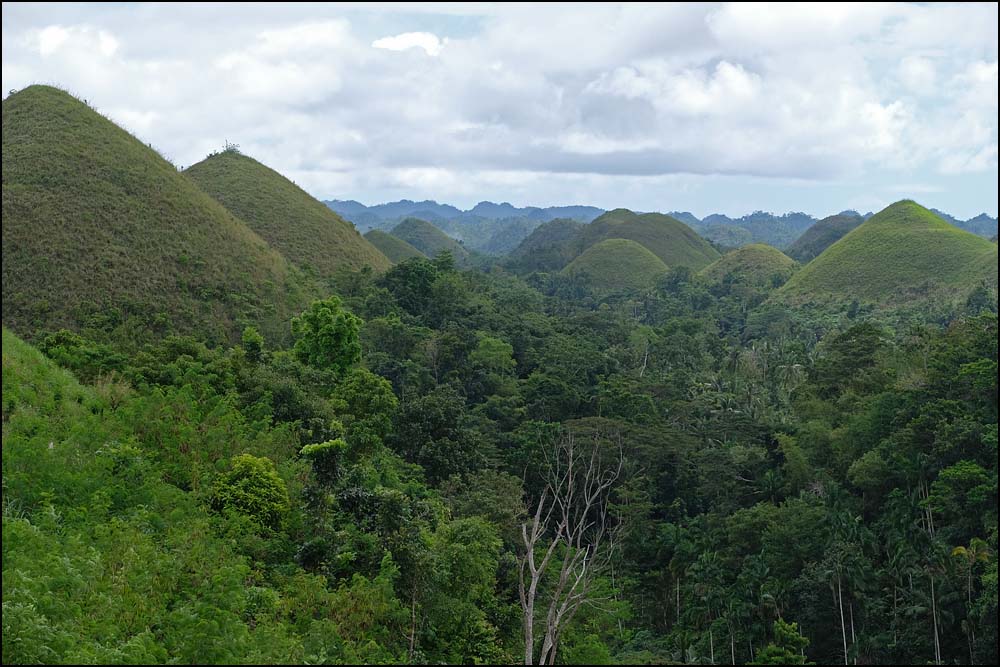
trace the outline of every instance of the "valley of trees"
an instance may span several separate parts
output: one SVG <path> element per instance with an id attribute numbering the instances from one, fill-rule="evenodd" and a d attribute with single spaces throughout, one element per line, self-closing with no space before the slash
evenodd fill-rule
<path id="1" fill-rule="evenodd" d="M 331 288 L 338 296 L 316 302 L 291 323 L 295 343 L 281 347 L 247 327 L 239 344 L 209 348 L 192 337 L 170 335 L 143 342 L 118 336 L 128 327 L 32 335 L 37 351 L 5 330 L 3 346 L 3 658 L 8 663 L 111 662 L 505 663 L 529 659 L 551 663 L 996 663 L 997 616 L 997 320 L 995 309 L 968 305 L 948 320 L 905 325 L 873 318 L 805 321 L 788 308 L 761 307 L 765 292 L 737 281 L 709 288 L 685 269 L 668 271 L 652 288 L 595 299 L 584 281 L 538 273 L 525 280 L 501 273 L 460 272 L 448 253 L 404 261 L 385 273 L 343 272 Z M 562 478 L 570 458 L 576 462 L 576 478 Z"/>
<path id="2" fill-rule="evenodd" d="M 507 259 L 457 256 L 427 221 L 402 223 L 408 242 L 380 233 L 365 237 L 279 174 L 230 149 L 182 172 L 85 105 L 56 89 L 32 86 L 3 102 L 3 662 L 13 664 L 359 664 L 995 664 L 997 660 L 997 245 L 954 227 L 913 202 L 899 202 L 853 228 L 827 230 L 808 246 L 819 254 L 803 267 L 774 248 L 754 243 L 724 256 L 674 217 L 615 209 L 586 224 L 555 217 Z"/>

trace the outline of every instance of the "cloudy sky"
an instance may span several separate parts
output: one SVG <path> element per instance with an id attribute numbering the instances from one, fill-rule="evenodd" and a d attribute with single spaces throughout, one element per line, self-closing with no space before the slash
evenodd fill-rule
<path id="1" fill-rule="evenodd" d="M 587 204 L 648 210 L 690 210 L 696 214 L 799 210 L 822 216 L 847 208 L 870 211 L 907 196 L 965 219 L 983 211 L 997 215 L 998 103 L 997 4 L 945 5 L 590 5 L 562 6 L 463 4 L 340 5 L 4 4 L 2 8 L 2 86 L 4 93 L 34 83 L 51 83 L 70 90 L 184 167 L 229 142 L 288 176 L 319 198 L 356 199 L 368 204 L 403 198 L 430 198 L 467 207 L 483 199 L 525 205 Z"/>

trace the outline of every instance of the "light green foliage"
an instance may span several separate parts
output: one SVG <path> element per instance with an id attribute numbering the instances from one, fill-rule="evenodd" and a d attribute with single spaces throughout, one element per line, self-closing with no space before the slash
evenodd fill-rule
<path id="1" fill-rule="evenodd" d="M 310 460 L 318 480 L 322 484 L 330 484 L 335 481 L 342 463 L 344 456 L 348 449 L 347 443 L 341 438 L 320 443 L 310 444 L 303 447 L 300 453 L 306 459 Z"/>
<path id="2" fill-rule="evenodd" d="M 476 349 L 469 354 L 469 362 L 483 369 L 489 373 L 501 376 L 506 376 L 512 373 L 517 365 L 513 357 L 513 347 L 505 341 L 486 335 L 480 335 Z"/>
<path id="3" fill-rule="evenodd" d="M 268 459 L 247 454 L 242 454 L 233 458 L 230 471 L 221 475 L 215 484 L 211 494 L 211 506 L 218 512 L 234 510 L 249 517 L 253 523 L 263 528 L 274 530 L 279 530 L 289 509 L 289 499 L 285 483 L 277 474 L 273 462 Z"/>
<path id="4" fill-rule="evenodd" d="M 255 363 L 262 361 L 264 353 L 264 337 L 253 327 L 246 327 L 243 332 L 242 337 L 242 345 L 246 353 L 248 360 Z"/>
<path id="5" fill-rule="evenodd" d="M 333 371 L 341 375 L 360 360 L 361 350 L 357 337 L 363 320 L 341 307 L 341 301 L 336 295 L 325 300 L 313 302 L 310 308 L 292 320 L 292 332 L 296 339 L 293 349 L 297 358 L 301 361 L 320 369 Z"/>
<path id="6" fill-rule="evenodd" d="M 773 628 L 774 638 L 756 657 L 750 664 L 763 665 L 795 665 L 814 664 L 806 661 L 801 651 L 810 643 L 808 639 L 800 634 L 796 623 L 788 623 L 779 618 L 775 620 Z"/>

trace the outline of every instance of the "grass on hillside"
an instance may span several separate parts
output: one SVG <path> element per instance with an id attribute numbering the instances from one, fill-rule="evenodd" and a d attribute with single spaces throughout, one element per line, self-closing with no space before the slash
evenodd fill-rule
<path id="1" fill-rule="evenodd" d="M 584 248 L 607 239 L 615 238 L 632 240 L 649 250 L 669 267 L 686 266 L 694 270 L 701 269 L 720 257 L 720 253 L 688 226 L 672 217 L 657 213 L 637 214 L 625 209 L 615 209 L 597 218 L 583 229 Z"/>
<path id="2" fill-rule="evenodd" d="M 576 277 L 586 276 L 589 284 L 597 289 L 613 291 L 642 289 L 651 286 L 657 276 L 667 271 L 668 267 L 655 255 L 637 242 L 627 239 L 608 239 L 590 247 L 563 269 L 563 274 Z"/>
<path id="3" fill-rule="evenodd" d="M 289 261 L 325 279 L 340 269 L 358 270 L 366 265 L 378 270 L 388 269 L 390 261 L 363 237 L 351 224 L 282 175 L 257 161 L 232 149 L 226 149 L 188 168 L 185 172 L 199 187 L 243 221 Z"/>
<path id="4" fill-rule="evenodd" d="M 978 285 L 985 281 L 995 286 L 997 282 L 997 246 L 984 239 L 951 225 L 915 202 L 902 201 L 888 207 L 843 237 L 797 273 L 774 296 L 778 300 L 794 304 L 825 302 L 873 302 L 889 307 L 930 299 L 945 301 L 964 298 Z"/>
<path id="5" fill-rule="evenodd" d="M 720 283 L 727 280 L 733 280 L 763 288 L 776 287 L 785 283 L 797 269 L 798 264 L 779 250 L 766 244 L 750 244 L 728 253 L 701 271 L 698 275 L 708 281 L 714 283 Z"/>
<path id="6" fill-rule="evenodd" d="M 364 236 L 369 242 L 378 249 L 394 264 L 416 257 L 426 257 L 424 254 L 407 242 L 400 238 L 394 236 L 381 230 L 374 229 L 367 232 Z"/>
<path id="7" fill-rule="evenodd" d="M 287 331 L 287 319 L 306 304 L 310 295 L 286 261 L 243 223 L 214 201 L 154 150 L 64 91 L 46 86 L 32 86 L 9 96 L 2 104 L 3 319 L 6 325 L 23 334 L 63 327 L 117 330 L 128 339 L 169 331 L 200 334 L 207 341 L 233 340 L 248 322 L 275 336 Z"/>
<path id="8" fill-rule="evenodd" d="M 424 254 L 429 257 L 433 257 L 443 250 L 450 250 L 458 263 L 463 264 L 469 261 L 469 251 L 457 241 L 446 234 L 430 223 L 416 218 L 407 218 L 398 225 L 391 231 L 392 235 L 405 241 Z"/>

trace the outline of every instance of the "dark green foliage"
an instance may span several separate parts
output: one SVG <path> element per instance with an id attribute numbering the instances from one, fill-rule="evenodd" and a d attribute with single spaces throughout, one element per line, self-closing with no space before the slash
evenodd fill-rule
<path id="1" fill-rule="evenodd" d="M 825 218 L 817 222 L 808 229 L 786 249 L 786 254 L 804 265 L 819 255 L 834 243 L 864 222 L 860 215 L 841 214 Z"/>

